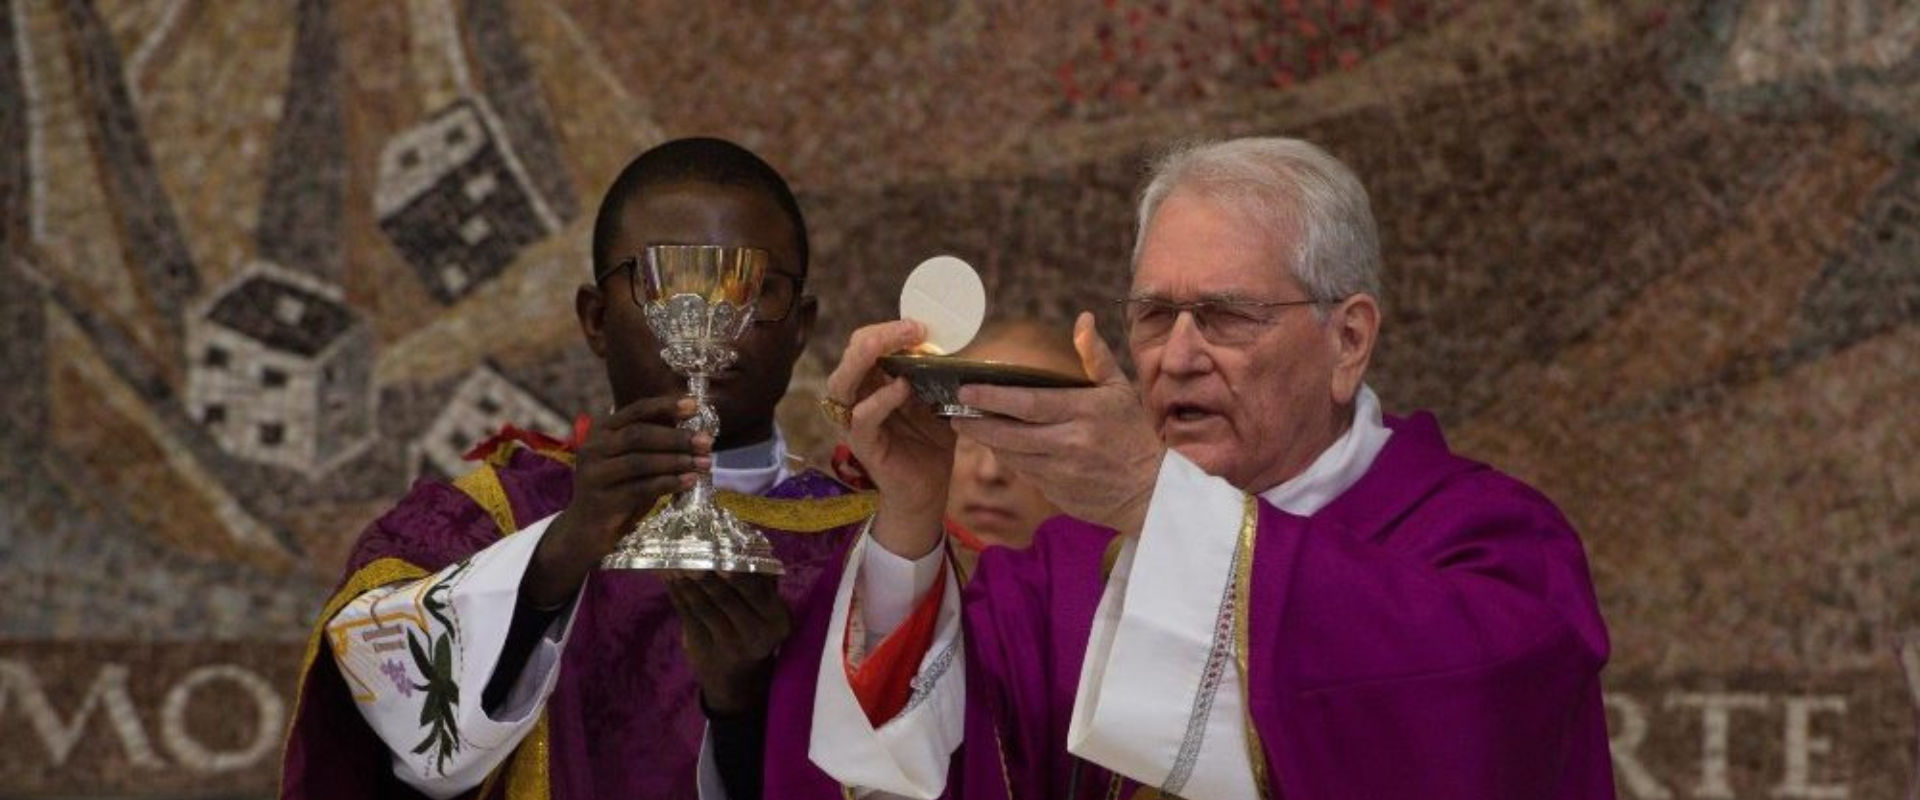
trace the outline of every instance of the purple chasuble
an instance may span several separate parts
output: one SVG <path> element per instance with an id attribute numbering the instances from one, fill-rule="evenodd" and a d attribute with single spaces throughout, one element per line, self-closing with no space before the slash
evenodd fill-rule
<path id="1" fill-rule="evenodd" d="M 548 781 L 553 798 L 636 798 L 691 799 L 697 796 L 697 759 L 704 726 L 695 680 L 682 652 L 680 625 L 660 580 L 645 572 L 597 571 L 589 578 L 573 612 L 575 617 L 546 711 L 549 734 Z M 312 663 L 303 684 L 283 763 L 281 798 L 324 800 L 421 796 L 394 776 L 388 751 L 357 711 L 331 656 L 323 650 Z M 382 558 L 396 558 L 433 573 L 498 541 L 503 533 L 484 508 L 449 483 L 420 481 L 402 501 L 363 532 L 349 557 L 347 576 Z M 496 471 L 517 528 L 564 510 L 572 495 L 572 470 L 566 463 L 520 448 Z M 786 569 L 778 589 L 791 608 L 798 608 L 825 571 L 835 570 L 858 525 L 816 533 L 795 533 L 763 528 Z M 762 496 L 788 500 L 829 498 L 850 493 L 842 484 L 810 470 L 779 483 Z M 481 686 L 463 692 L 464 700 L 478 702 Z M 500 781 L 488 796 L 504 797 L 506 781 Z"/>
<path id="2" fill-rule="evenodd" d="M 1387 419 L 1393 434 L 1365 476 L 1310 518 L 1295 516 L 1261 502 L 1253 552 L 1248 624 L 1248 710 L 1263 749 L 1272 796 L 1298 800 L 1341 799 L 1422 800 L 1600 800 L 1614 796 L 1599 674 L 1609 648 L 1580 539 L 1548 499 L 1509 476 L 1451 453 L 1430 414 Z M 968 706 L 964 745 L 955 756 L 946 796 L 970 799 L 1073 800 L 1108 797 L 1113 775 L 1066 752 L 1067 731 L 1093 619 L 1104 587 L 1103 562 L 1114 532 L 1062 517 L 1043 525 L 1031 550 L 990 549 L 964 592 Z M 825 633 L 822 591 L 777 665 L 768 741 L 767 787 L 781 797 L 835 798 L 836 786 L 806 759 L 815 671 Z M 1139 786 L 1122 780 L 1121 798 Z"/>

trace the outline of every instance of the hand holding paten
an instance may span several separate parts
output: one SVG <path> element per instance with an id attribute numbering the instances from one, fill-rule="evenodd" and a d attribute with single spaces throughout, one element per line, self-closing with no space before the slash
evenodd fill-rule
<path id="1" fill-rule="evenodd" d="M 1095 329 L 1092 315 L 1083 313 L 1075 325 L 1075 345 L 1093 387 L 1082 389 L 1036 389 L 976 384 L 961 388 L 961 402 L 988 413 L 984 419 L 955 419 L 951 426 L 959 434 L 989 446 L 1000 461 L 1070 515 L 1132 535 L 1141 529 L 1166 451 L 1136 391 Z"/>
<path id="2" fill-rule="evenodd" d="M 941 535 L 940 521 L 952 466 L 954 434 L 926 405 L 915 400 L 908 380 L 886 375 L 876 367 L 881 356 L 919 345 L 925 330 L 917 321 L 900 320 L 863 327 L 853 333 L 839 363 L 827 379 L 827 398 L 850 406 L 850 427 L 845 431 L 846 443 L 881 493 L 881 509 L 874 536 L 891 551 L 906 557 L 921 556 L 937 544 Z"/>

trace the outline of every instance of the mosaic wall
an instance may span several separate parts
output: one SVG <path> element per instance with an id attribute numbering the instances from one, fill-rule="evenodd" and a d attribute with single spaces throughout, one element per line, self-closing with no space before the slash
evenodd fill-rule
<path id="1" fill-rule="evenodd" d="M 568 0 L 282 0 L 0 0 L 0 732 L 0 796 L 267 796 L 301 640 L 355 533 L 414 478 L 456 472 L 464 445 L 505 419 L 546 429 L 606 401 L 602 377 L 571 322 L 570 293 L 585 275 L 590 212 L 609 176 L 635 151 L 673 135 L 720 133 L 764 152 L 795 180 L 817 236 L 814 288 L 826 309 L 783 417 L 799 448 L 817 456 L 828 442 L 806 407 L 850 328 L 886 316 L 902 274 L 926 255 L 951 251 L 982 268 L 999 314 L 1065 319 L 1123 290 L 1133 191 L 1144 155 L 1175 139 L 1279 132 L 1314 138 L 1356 166 L 1374 193 L 1387 255 L 1385 342 L 1373 380 L 1391 409 L 1433 408 L 1460 449 L 1517 473 L 1559 500 L 1586 537 L 1615 642 L 1608 701 L 1623 798 L 1917 798 L 1915 719 L 1920 713 L 1920 324 L 1920 6 L 1899 0 L 1469 2 L 1465 0 L 1146 0 L 714 3 Z"/>

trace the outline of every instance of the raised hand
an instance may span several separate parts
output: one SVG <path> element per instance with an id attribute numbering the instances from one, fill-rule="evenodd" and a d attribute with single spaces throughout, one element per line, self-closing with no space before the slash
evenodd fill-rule
<path id="1" fill-rule="evenodd" d="M 991 448 L 999 462 L 1036 487 L 1067 514 L 1129 534 L 1140 531 L 1166 450 L 1136 391 L 1095 329 L 1092 315 L 1083 313 L 1075 325 L 1075 344 L 1087 374 L 1097 385 L 1083 389 L 1035 389 L 981 385 L 962 387 L 960 401 L 990 414 L 987 418 L 954 420 L 953 430 Z"/>
<path id="2" fill-rule="evenodd" d="M 735 715 L 765 703 L 772 658 L 778 646 L 788 637 L 791 629 L 790 612 L 777 590 L 778 578 L 770 575 L 715 573 L 678 573 L 665 576 L 668 595 L 681 621 L 683 645 L 708 708 L 716 714 Z"/>
<path id="3" fill-rule="evenodd" d="M 952 465 L 954 437 L 952 429 L 915 398 L 907 379 L 887 376 L 876 367 L 879 357 L 911 347 L 924 339 L 925 329 L 917 322 L 902 320 L 863 327 L 853 332 L 840 362 L 827 379 L 827 399 L 851 408 L 850 425 L 845 432 L 847 443 L 881 493 L 881 506 L 874 528 L 875 539 L 898 555 L 913 558 L 926 554 L 941 540 L 941 522 Z"/>
<path id="4" fill-rule="evenodd" d="M 624 534 L 662 498 L 693 486 L 697 473 L 710 469 L 712 437 L 677 428 L 675 423 L 694 414 L 693 401 L 682 398 L 652 398 L 635 401 L 602 418 L 596 418 L 575 457 L 574 490 L 570 504 L 552 524 L 536 551 L 521 586 L 521 596 L 538 606 L 547 607 L 564 603 Z"/>

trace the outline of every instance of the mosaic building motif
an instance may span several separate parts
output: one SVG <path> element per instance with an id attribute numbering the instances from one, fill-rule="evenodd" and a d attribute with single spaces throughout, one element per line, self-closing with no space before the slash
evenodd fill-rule
<path id="1" fill-rule="evenodd" d="M 670 0 L 408 0 L 404 3 L 0 0 L 0 623 L 0 796 L 269 797 L 302 642 L 354 536 L 414 481 L 461 474 L 467 449 L 507 424 L 564 436 L 574 415 L 607 407 L 602 366 L 581 343 L 572 310 L 599 192 L 628 156 L 671 135 L 719 134 L 760 150 L 793 179 L 814 234 L 809 287 L 824 307 L 780 419 L 794 450 L 821 461 L 833 442 L 810 406 L 850 329 L 894 314 L 898 282 L 927 255 L 952 252 L 982 269 L 995 313 L 1061 324 L 1125 291 L 1141 163 L 1173 140 L 1278 133 L 1313 138 L 1356 167 L 1372 193 L 1385 247 L 1385 335 L 1369 379 L 1391 411 L 1434 410 L 1457 449 L 1514 473 L 1553 496 L 1584 535 L 1614 642 L 1606 698 L 1621 797 L 1639 800 L 1752 797 L 1877 800 L 1920 797 L 1920 427 L 1911 411 L 1920 373 L 1920 6 L 1898 0 L 1502 0 L 1143 0 L 796 3 L 757 9 Z M 359 677 L 397 689 L 417 655 L 391 640 L 397 670 Z"/>
<path id="2" fill-rule="evenodd" d="M 526 171 L 505 142 L 493 133 L 500 127 L 481 101 L 457 102 L 426 123 L 397 135 L 382 151 L 375 207 L 380 226 L 434 294 L 445 303 L 457 300 L 505 269 L 523 248 L 559 228 L 557 218 L 531 186 Z"/>
<path id="3" fill-rule="evenodd" d="M 209 307 L 189 324 L 187 338 L 189 364 L 187 402 L 190 412 L 228 452 L 248 460 L 279 465 L 317 475 L 365 447 L 373 433 L 374 413 L 371 374 L 372 339 L 367 327 L 337 289 L 262 262 L 247 270 L 229 290 L 215 295 Z"/>
<path id="4" fill-rule="evenodd" d="M 463 457 L 476 444 L 495 434 L 504 423 L 533 430 L 558 433 L 568 429 L 569 423 L 541 400 L 508 379 L 491 366 L 483 364 L 470 371 L 457 387 L 443 409 L 413 443 L 412 450 L 419 474 L 445 478 L 460 476 L 470 467 Z"/>

